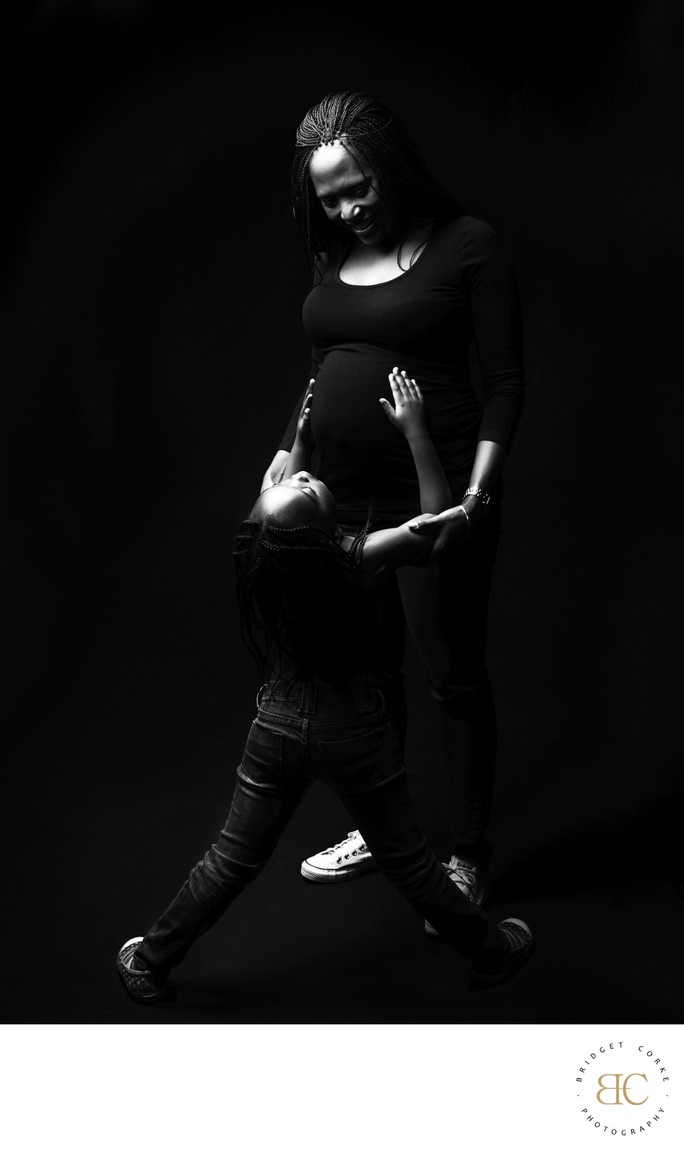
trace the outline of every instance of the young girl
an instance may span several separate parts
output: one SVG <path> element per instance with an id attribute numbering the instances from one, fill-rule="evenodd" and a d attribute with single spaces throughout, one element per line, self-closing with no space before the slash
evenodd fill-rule
<path id="1" fill-rule="evenodd" d="M 243 638 L 259 665 L 263 682 L 225 826 L 164 913 L 145 935 L 129 939 L 118 952 L 117 968 L 131 997 L 140 1002 L 153 1002 L 164 996 L 170 970 L 180 962 L 197 937 L 212 926 L 268 861 L 284 829 L 314 779 L 324 780 L 344 803 L 379 867 L 444 940 L 471 960 L 472 977 L 476 984 L 499 982 L 515 973 L 533 952 L 532 933 L 523 921 L 508 918 L 497 925 L 449 879 L 418 827 L 408 788 L 397 734 L 387 718 L 382 692 L 383 573 L 403 563 L 428 562 L 430 540 L 412 530 L 416 519 L 394 528 L 345 537 L 337 526 L 334 501 L 326 486 L 303 468 L 311 452 L 310 418 L 313 384 L 302 403 L 294 446 L 281 480 L 261 494 L 238 535 L 234 554 Z M 452 497 L 427 428 L 421 392 L 416 382 L 395 368 L 389 376 L 395 406 L 381 399 L 385 414 L 410 445 L 419 481 L 422 511 L 427 517 L 448 507 Z"/>

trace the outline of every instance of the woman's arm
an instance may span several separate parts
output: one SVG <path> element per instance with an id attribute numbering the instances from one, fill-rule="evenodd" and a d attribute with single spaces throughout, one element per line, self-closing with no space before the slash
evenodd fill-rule
<path id="1" fill-rule="evenodd" d="M 506 449 L 497 442 L 481 439 L 478 443 L 467 490 L 460 502 L 469 518 L 471 525 L 477 523 L 486 512 L 490 501 L 490 494 L 494 489 L 500 476 L 507 453 Z"/>
<path id="2" fill-rule="evenodd" d="M 433 540 L 434 544 L 431 557 L 435 557 L 445 550 L 450 550 L 467 539 L 472 527 L 476 525 L 486 512 L 489 500 L 489 493 L 494 487 L 501 473 L 506 454 L 505 449 L 497 443 L 481 439 L 478 443 L 468 489 L 472 494 L 465 494 L 459 504 L 447 509 L 437 516 L 427 517 L 415 521 L 410 528 L 414 533 Z"/>
<path id="3" fill-rule="evenodd" d="M 507 246 L 495 230 L 483 222 L 473 220 L 463 231 L 460 253 L 461 269 L 466 282 L 473 328 L 474 343 L 484 403 L 478 440 L 498 443 L 509 453 L 524 409 L 525 382 L 524 377 L 522 316 L 518 283 Z"/>
<path id="4" fill-rule="evenodd" d="M 524 405 L 524 380 L 521 309 L 516 276 L 504 244 L 493 228 L 481 221 L 472 221 L 462 238 L 461 265 L 468 284 L 475 344 L 484 399 L 484 407 L 475 456 L 466 492 L 459 503 L 435 519 L 415 525 L 416 534 L 432 535 L 434 541 L 433 557 L 463 542 L 485 513 L 511 447 Z"/>

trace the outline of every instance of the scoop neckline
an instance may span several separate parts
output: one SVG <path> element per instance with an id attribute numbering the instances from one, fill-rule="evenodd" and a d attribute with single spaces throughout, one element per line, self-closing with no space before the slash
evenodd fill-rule
<path id="1" fill-rule="evenodd" d="M 422 250 L 412 265 L 399 275 L 387 280 L 369 284 L 355 284 L 349 283 L 341 278 L 341 269 L 344 261 L 338 264 L 335 274 L 338 283 L 347 288 L 362 289 L 384 287 L 402 280 L 419 266 L 430 247 L 435 233 L 434 226 L 423 246 Z"/>

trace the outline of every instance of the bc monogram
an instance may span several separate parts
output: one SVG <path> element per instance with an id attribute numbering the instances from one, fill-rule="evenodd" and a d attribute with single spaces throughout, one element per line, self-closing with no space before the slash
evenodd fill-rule
<path id="1" fill-rule="evenodd" d="M 647 1082 L 647 1075 L 639 1072 L 632 1072 L 626 1075 L 615 1073 L 604 1073 L 598 1077 L 599 1090 L 596 1095 L 597 1101 L 604 1105 L 621 1105 L 625 1103 L 635 1106 L 643 1105 L 648 1099 L 648 1095 L 638 1100 L 630 1097 L 630 1078 L 640 1078 Z M 611 1100 L 606 1101 L 603 1097 L 604 1093 L 610 1095 L 611 1091 L 615 1097 Z M 613 1079 L 613 1084 L 609 1085 L 604 1082 L 608 1079 Z"/>
<path id="2" fill-rule="evenodd" d="M 656 1052 L 645 1045 L 615 1041 L 595 1048 L 578 1068 L 577 1095 L 581 1117 L 590 1129 L 626 1137 L 637 1136 L 657 1127 L 665 1117 L 668 1105 L 670 1079 L 666 1065 Z M 616 1060 L 623 1063 L 620 1071 L 604 1069 L 606 1063 L 615 1067 Z"/>

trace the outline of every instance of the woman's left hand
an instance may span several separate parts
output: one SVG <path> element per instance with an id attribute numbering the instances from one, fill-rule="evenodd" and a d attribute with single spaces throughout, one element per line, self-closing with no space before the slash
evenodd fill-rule
<path id="1" fill-rule="evenodd" d="M 430 554 L 431 559 L 441 554 L 452 550 L 467 539 L 469 532 L 469 524 L 465 514 L 457 507 L 452 507 L 437 515 L 431 516 L 423 515 L 419 516 L 409 524 L 409 530 L 417 534 L 432 534 L 434 539 L 432 550 Z"/>

